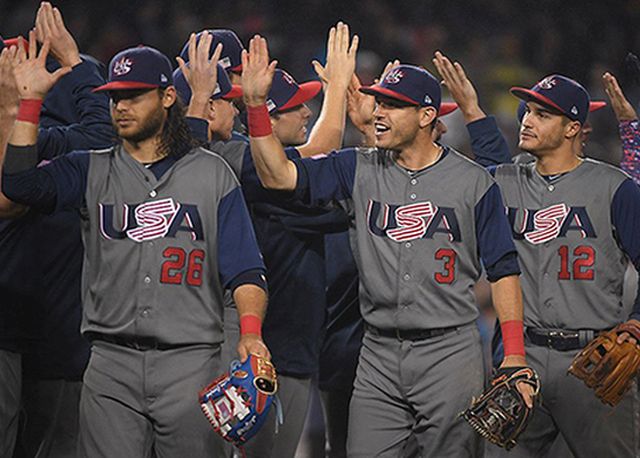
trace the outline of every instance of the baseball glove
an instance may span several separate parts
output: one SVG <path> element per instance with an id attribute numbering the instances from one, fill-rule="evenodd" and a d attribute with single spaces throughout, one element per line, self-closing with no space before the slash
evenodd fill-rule
<path id="1" fill-rule="evenodd" d="M 533 409 L 527 406 L 522 395 L 517 388 L 517 383 L 522 382 L 531 385 L 535 396 L 540 392 L 540 383 L 537 375 L 534 370 L 528 367 L 519 367 L 517 368 L 504 368 L 498 369 L 496 377 L 492 380 L 491 385 L 479 398 L 473 398 L 470 407 L 460 414 L 463 418 L 469 422 L 473 429 L 492 443 L 509 450 L 516 445 L 516 439 L 526 427 L 533 413 Z"/>
<path id="2" fill-rule="evenodd" d="M 226 440 L 240 446 L 256 434 L 264 423 L 277 391 L 278 384 L 274 366 L 267 359 L 251 354 L 243 364 L 237 361 L 232 362 L 229 371 L 216 379 L 199 393 L 199 399 L 202 410 L 216 432 Z"/>
<path id="3" fill-rule="evenodd" d="M 614 329 L 602 333 L 590 342 L 573 360 L 568 372 L 580 379 L 590 388 L 594 390 L 596 395 L 602 402 L 611 406 L 615 406 L 630 388 L 640 368 L 640 350 L 637 345 L 627 341 L 620 344 L 616 340 L 623 331 L 628 333 L 640 343 L 640 326 L 637 322 L 631 321 L 619 325 Z"/>

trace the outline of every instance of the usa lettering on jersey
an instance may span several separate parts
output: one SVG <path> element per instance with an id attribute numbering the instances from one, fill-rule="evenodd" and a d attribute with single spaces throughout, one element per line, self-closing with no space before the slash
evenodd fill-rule
<path id="1" fill-rule="evenodd" d="M 104 238 L 111 240 L 118 240 L 128 238 L 138 243 L 165 237 L 175 237 L 179 231 L 187 231 L 193 240 L 204 240 L 204 232 L 201 219 L 197 205 L 177 203 L 173 198 L 165 198 L 159 200 L 137 204 L 124 204 L 122 208 L 122 229 L 115 228 L 115 209 L 113 204 L 99 204 L 100 222 L 100 231 Z"/>
<path id="2" fill-rule="evenodd" d="M 437 233 L 442 233 L 447 235 L 450 241 L 461 241 L 462 239 L 458 221 L 453 208 L 439 207 L 428 201 L 404 205 L 381 203 L 370 199 L 367 208 L 367 218 L 369 230 L 373 235 L 389 238 L 397 242 L 404 242 L 424 238 L 430 239 Z"/>
<path id="3" fill-rule="evenodd" d="M 597 238 L 594 227 L 585 207 L 570 207 L 564 203 L 559 203 L 542 209 L 532 210 L 507 207 L 507 215 L 511 226 L 514 239 L 519 240 L 525 239 L 530 243 L 536 245 L 547 242 L 559 237 L 566 237 L 570 231 L 578 231 L 582 238 Z"/>

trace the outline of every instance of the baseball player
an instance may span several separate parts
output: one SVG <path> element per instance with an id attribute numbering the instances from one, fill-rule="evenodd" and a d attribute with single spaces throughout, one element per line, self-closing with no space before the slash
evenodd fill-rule
<path id="1" fill-rule="evenodd" d="M 325 234 L 325 251 L 327 283 L 327 304 L 328 314 L 323 346 L 320 356 L 319 384 L 325 423 L 325 429 L 328 457 L 333 458 L 345 457 L 348 422 L 348 408 L 352 393 L 358 357 L 364 331 L 364 322 L 360 313 L 358 295 L 358 275 L 357 268 L 350 245 L 349 230 L 333 234 Z M 359 91 L 361 84 L 355 73 L 348 94 L 348 112 L 350 120 L 363 135 L 364 146 L 374 147 L 375 142 L 374 112 L 375 104 L 374 98 Z M 439 142 L 447 128 L 440 118 L 449 114 L 458 107 L 454 103 L 441 102 L 439 117 L 433 132 L 433 142 Z M 382 74 L 390 70 L 392 66 L 388 66 Z M 403 456 L 411 456 L 409 451 Z"/>
<path id="2" fill-rule="evenodd" d="M 404 64 L 388 72 L 379 84 L 361 89 L 376 96 L 376 149 L 344 149 L 328 156 L 290 161 L 270 131 L 265 103 L 276 65 L 269 58 L 265 39 L 256 36 L 250 43 L 250 51 L 243 59 L 243 93 L 249 116 L 251 148 L 261 181 L 268 188 L 292 191 L 311 203 L 320 204 L 335 200 L 349 200 L 354 207 L 356 239 L 354 250 L 360 276 L 360 304 L 366 327 L 350 409 L 348 456 L 398 456 L 410 434 L 415 434 L 423 456 L 474 456 L 481 452 L 479 437 L 457 416 L 483 387 L 483 369 L 479 335 L 474 322 L 478 314 L 470 289 L 480 275 L 481 259 L 493 284 L 495 308 L 507 335 L 505 366 L 525 366 L 517 260 L 499 190 L 488 173 L 449 148 L 432 142 L 432 131 L 441 99 L 439 83 L 424 69 Z M 523 389 L 527 402 L 531 405 L 531 391 Z"/>
<path id="3" fill-rule="evenodd" d="M 0 226 L 0 258 L 3 268 L 0 272 L 0 294 L 3 298 L 0 314 L 0 348 L 20 350 L 21 355 L 13 358 L 21 363 L 22 370 L 0 370 L 2 396 L 13 390 L 18 394 L 22 385 L 22 408 L 19 449 L 23 448 L 27 456 L 33 456 L 40 448 L 40 456 L 73 456 L 76 447 L 79 383 L 88 359 L 89 345 L 79 334 L 80 314 L 80 277 L 82 258 L 79 217 L 71 212 L 63 212 L 53 216 L 42 215 L 34 211 L 26 211 L 12 203 L 13 207 L 5 208 Z M 64 25 L 60 12 L 45 1 L 41 6 L 36 17 L 36 29 L 39 39 L 50 38 L 52 59 L 46 62 L 52 72 L 61 65 L 72 68 L 71 73 L 58 82 L 43 102 L 41 127 L 38 132 L 38 160 L 45 160 L 78 148 L 87 148 L 92 144 L 106 147 L 112 143 L 112 131 L 108 107 L 108 99 L 104 94 L 92 93 L 92 89 L 105 83 L 97 65 L 88 58 L 79 54 L 75 41 Z M 18 100 L 13 74 L 0 77 L 1 84 L 14 86 L 2 88 L 3 97 L 13 93 Z M 14 436 L 0 426 L 0 443 Z M 7 408 L 0 409 L 2 417 L 12 411 L 7 403 Z M 18 49 L 14 47 L 5 51 L 5 58 Z M 12 455 L 8 446 L 0 456 Z M 45 17 L 48 22 L 46 30 L 40 24 Z M 42 410 L 43 397 L 50 409 Z M 12 381 L 7 378 L 12 374 L 18 375 Z"/>
<path id="4" fill-rule="evenodd" d="M 5 158 L 2 190 L 10 199 L 46 212 L 76 207 L 83 217 L 85 256 L 83 279 L 83 334 L 92 341 L 92 356 L 85 375 L 80 410 L 80 456 L 147 456 L 153 448 L 157 456 L 212 456 L 221 451 L 219 440 L 200 411 L 196 398 L 198 390 L 220 372 L 219 345 L 222 340 L 222 288 L 231 288 L 240 314 L 241 334 L 238 351 L 242 359 L 252 352 L 268 358 L 269 354 L 259 334 L 266 298 L 264 270 L 244 201 L 233 173 L 220 157 L 194 145 L 172 82 L 172 69 L 169 60 L 156 49 L 142 46 L 125 50 L 114 56 L 109 67 L 109 82 L 95 90 L 109 91 L 113 123 L 121 143 L 107 150 L 80 152 L 64 156 L 40 168 L 33 168 L 37 113 L 34 109 L 55 80 L 44 68 L 47 43 L 36 57 L 35 38 L 31 33 L 29 54 L 20 77 L 21 107 Z"/>
<path id="5" fill-rule="evenodd" d="M 291 199 L 281 193 L 266 191 L 259 182 L 249 147 L 246 143 L 237 141 L 212 143 L 210 147 L 227 160 L 239 178 L 249 206 L 270 281 L 269 306 L 263 328 L 265 341 L 271 351 L 280 382 L 279 397 L 283 405 L 284 422 L 275 436 L 273 428 L 265 427 L 245 447 L 246 456 L 290 457 L 294 455 L 305 420 L 313 375 L 318 372 L 318 362 L 326 311 L 324 269 L 324 231 L 346 227 L 346 218 L 341 210 L 312 207 Z M 322 83 L 315 81 L 299 84 L 286 72 L 278 70 L 270 95 L 270 121 L 290 157 L 306 157 L 340 147 L 345 120 L 344 104 L 347 85 L 354 68 L 357 37 L 350 42 L 348 26 L 340 23 L 329 34 L 326 67 L 316 67 L 326 84 L 325 96 L 320 117 L 307 138 L 307 127 L 311 112 L 305 103 L 318 94 Z"/>
<path id="6" fill-rule="evenodd" d="M 509 456 L 551 456 L 549 449 L 558 435 L 562 436 L 575 457 L 600 456 L 636 456 L 640 453 L 637 440 L 639 403 L 637 387 L 613 410 L 600 402 L 582 382 L 566 374 L 573 357 L 600 331 L 611 328 L 622 321 L 640 319 L 640 299 L 629 311 L 622 303 L 624 273 L 630 260 L 636 269 L 640 268 L 640 244 L 634 230 L 640 223 L 640 191 L 635 183 L 617 168 L 579 156 L 582 149 L 581 132 L 589 111 L 590 96 L 579 83 L 561 75 L 549 75 L 531 88 L 512 88 L 511 92 L 527 104 L 520 130 L 519 147 L 535 156 L 534 163 L 499 165 L 493 172 L 500 186 L 523 269 L 527 355 L 542 378 L 542 407 L 536 410 L 532 421 Z M 469 127 L 474 148 L 484 144 L 481 125 L 486 118 L 479 108 L 473 87 L 459 64 L 453 64 L 444 56 L 436 55 L 435 63 L 468 121 L 470 113 L 476 113 L 476 119 Z M 485 147 L 475 152 L 481 157 L 496 159 L 509 156 L 498 148 Z M 496 138 L 495 129 L 485 122 L 484 137 Z M 503 451 L 489 446 L 489 456 L 507 456 Z"/>

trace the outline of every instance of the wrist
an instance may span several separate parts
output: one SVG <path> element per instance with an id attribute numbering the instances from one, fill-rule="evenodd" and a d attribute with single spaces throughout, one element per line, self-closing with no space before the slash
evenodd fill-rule
<path id="1" fill-rule="evenodd" d="M 475 105 L 477 106 L 467 108 L 461 107 L 461 111 L 466 124 L 485 118 L 486 114 L 481 110 L 479 106 Z"/>
<path id="2" fill-rule="evenodd" d="M 18 121 L 26 122 L 38 125 L 39 121 L 40 113 L 43 101 L 43 98 L 24 98 L 21 99 L 16 118 L 17 122 Z"/>
<path id="3" fill-rule="evenodd" d="M 266 104 L 266 97 L 247 97 L 243 98 L 246 107 L 258 107 L 262 106 Z"/>
<path id="4" fill-rule="evenodd" d="M 523 324 L 522 320 L 509 320 L 501 323 L 502 338 L 503 342 L 505 359 L 510 356 L 519 356 L 524 357 L 525 353 L 524 344 L 524 339 Z"/>
<path id="5" fill-rule="evenodd" d="M 240 317 L 240 335 L 243 336 L 251 334 L 256 335 L 260 337 L 262 336 L 261 327 L 262 329 L 262 319 L 255 315 L 249 314 L 245 314 Z"/>
<path id="6" fill-rule="evenodd" d="M 255 138 L 268 136 L 272 134 L 271 120 L 269 114 L 266 104 L 264 104 L 257 106 L 251 105 L 247 105 L 247 113 L 249 136 Z"/>

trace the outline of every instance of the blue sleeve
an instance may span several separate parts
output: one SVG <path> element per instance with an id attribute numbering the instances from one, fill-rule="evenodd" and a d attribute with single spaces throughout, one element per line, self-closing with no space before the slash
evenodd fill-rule
<path id="1" fill-rule="evenodd" d="M 345 200 L 352 196 L 355 178 L 357 159 L 356 149 L 351 148 L 337 151 L 327 155 L 321 155 L 308 158 L 294 160 L 298 173 L 298 179 L 296 187 L 296 196 L 310 205 L 326 205 L 333 201 Z"/>
<path id="2" fill-rule="evenodd" d="M 85 151 L 77 151 L 70 154 L 62 156 L 43 167 L 43 170 L 50 175 L 56 185 L 56 211 L 67 209 L 77 209 L 83 206 L 86 192 L 88 172 L 89 168 L 90 154 Z"/>
<path id="3" fill-rule="evenodd" d="M 218 209 L 218 263 L 221 284 L 226 288 L 232 286 L 236 287 L 243 283 L 238 283 L 235 279 L 241 276 L 246 279 L 246 273 L 250 271 L 258 271 L 264 276 L 265 268 L 251 221 L 240 187 L 236 187 L 221 199 Z M 244 283 L 255 283 L 254 281 L 244 281 Z"/>
<path id="4" fill-rule="evenodd" d="M 520 273 L 515 246 L 512 237 L 504 206 L 498 185 L 494 182 L 475 207 L 475 223 L 479 254 L 485 268 L 488 280 L 494 282 L 505 276 L 516 275 Z"/>
<path id="5" fill-rule="evenodd" d="M 204 142 L 208 142 L 208 131 L 209 125 L 207 121 L 203 119 L 194 117 L 186 117 L 186 122 L 191 132 L 191 135 L 197 140 Z"/>
<path id="6" fill-rule="evenodd" d="M 37 146 L 39 159 L 50 159 L 67 153 L 74 150 L 82 150 L 106 148 L 113 145 L 115 136 L 112 128 L 109 107 L 109 98 L 104 92 L 95 93 L 91 91 L 96 87 L 105 83 L 104 79 L 94 64 L 84 61 L 76 66 L 70 74 L 64 78 L 71 78 L 73 100 L 77 109 L 80 121 L 66 126 L 56 126 L 39 129 Z"/>
<path id="7" fill-rule="evenodd" d="M 261 202 L 267 199 L 267 196 L 274 196 L 274 191 L 265 190 L 258 176 L 251 152 L 250 145 L 247 143 L 246 149 L 243 157 L 240 175 L 240 180 L 246 200 L 250 203 Z M 289 159 L 294 160 L 301 157 L 298 151 L 295 147 L 286 147 L 285 154 Z M 290 193 L 281 193 L 283 199 L 291 198 L 294 196 Z"/>
<path id="8" fill-rule="evenodd" d="M 494 116 L 489 116 L 470 123 L 466 126 L 470 136 L 472 149 L 476 162 L 485 167 L 512 162 L 511 155 L 506 141 L 498 127 Z"/>
<path id="9" fill-rule="evenodd" d="M 640 189 L 631 179 L 627 179 L 619 186 L 614 195 L 611 206 L 611 216 L 615 232 L 615 236 L 622 249 L 627 255 L 638 272 L 640 272 L 640 238 L 637 231 L 640 226 Z M 640 292 L 636 298 L 630 318 L 632 318 L 640 320 Z"/>
<path id="10" fill-rule="evenodd" d="M 29 169 L 25 171 L 13 174 L 3 174 L 2 187 L 4 194 L 12 201 L 32 207 L 46 213 L 71 208 L 79 208 L 83 205 L 89 165 L 89 154 L 85 152 L 74 152 L 70 154 L 61 156 L 55 160 L 43 166 Z"/>

